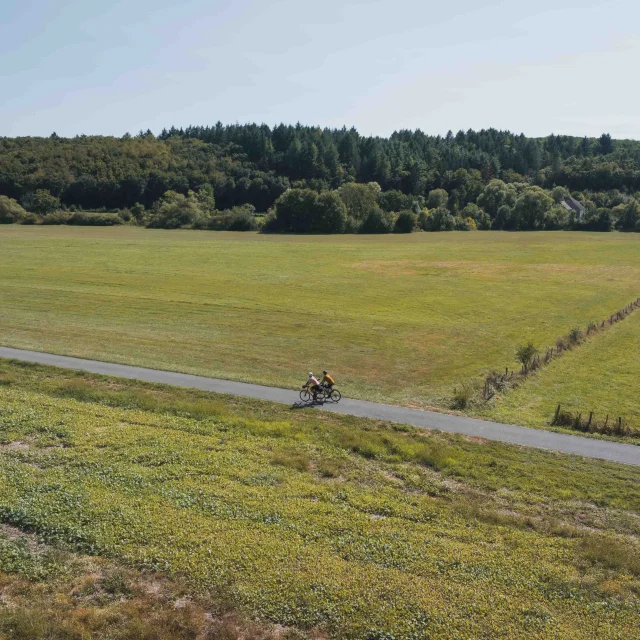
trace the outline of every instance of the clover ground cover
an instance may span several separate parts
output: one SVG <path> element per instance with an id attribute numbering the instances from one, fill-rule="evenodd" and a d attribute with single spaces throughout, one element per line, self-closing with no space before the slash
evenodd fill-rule
<path id="1" fill-rule="evenodd" d="M 640 631 L 640 569 L 637 542 L 640 526 L 639 469 L 388 425 L 353 418 L 296 411 L 267 403 L 116 380 L 0 361 L 0 519 L 53 543 L 69 545 L 77 551 L 106 556 L 130 566 L 184 576 L 193 593 L 218 593 L 252 616 L 308 631 L 318 629 L 335 637 L 466 638 L 510 636 L 588 638 L 597 630 L 601 637 L 630 638 Z"/>

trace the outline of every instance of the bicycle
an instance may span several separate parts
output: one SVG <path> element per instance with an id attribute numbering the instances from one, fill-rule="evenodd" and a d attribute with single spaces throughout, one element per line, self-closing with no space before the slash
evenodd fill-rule
<path id="1" fill-rule="evenodd" d="M 324 384 L 321 388 L 322 389 L 324 398 L 329 401 L 336 403 L 340 401 L 341 397 L 341 393 L 336 389 L 334 387 L 330 387 Z"/>
<path id="2" fill-rule="evenodd" d="M 316 400 L 320 399 L 324 401 L 329 401 L 335 403 L 339 402 L 341 398 L 341 394 L 337 389 L 324 386 L 322 386 L 316 395 Z M 306 404 L 313 402 L 313 392 L 309 390 L 308 386 L 305 385 L 300 392 L 300 400 Z"/>
<path id="3" fill-rule="evenodd" d="M 311 403 L 314 399 L 313 394 L 309 389 L 307 385 L 306 387 L 306 384 L 300 392 L 300 397 L 301 401 L 307 404 Z"/>

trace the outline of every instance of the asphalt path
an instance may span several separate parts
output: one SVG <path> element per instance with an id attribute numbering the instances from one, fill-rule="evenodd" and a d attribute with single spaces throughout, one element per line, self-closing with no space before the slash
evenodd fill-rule
<path id="1" fill-rule="evenodd" d="M 314 405 L 315 409 L 412 425 L 418 427 L 468 435 L 506 443 L 572 454 L 626 464 L 640 466 L 640 446 L 608 441 L 486 421 L 465 417 L 345 398 L 338 403 L 327 403 Z M 290 405 L 299 405 L 299 391 L 278 388 L 139 367 L 16 349 L 0 346 L 0 357 L 123 378 L 139 380 L 264 400 Z"/>

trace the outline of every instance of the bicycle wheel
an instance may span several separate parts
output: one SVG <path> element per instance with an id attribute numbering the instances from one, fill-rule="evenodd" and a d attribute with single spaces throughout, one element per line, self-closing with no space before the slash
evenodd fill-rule
<path id="1" fill-rule="evenodd" d="M 331 401 L 336 403 L 340 401 L 341 397 L 341 393 L 336 389 L 332 389 L 330 393 L 330 397 Z"/>
<path id="2" fill-rule="evenodd" d="M 302 402 L 306 403 L 310 403 L 312 400 L 312 393 L 307 390 L 302 390 L 300 393 L 300 398 Z"/>

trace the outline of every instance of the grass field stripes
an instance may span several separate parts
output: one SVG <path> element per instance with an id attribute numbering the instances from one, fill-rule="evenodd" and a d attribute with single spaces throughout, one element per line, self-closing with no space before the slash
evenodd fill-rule
<path id="1" fill-rule="evenodd" d="M 638 298 L 600 323 L 590 322 L 586 329 L 574 328 L 567 334 L 557 340 L 555 345 L 546 349 L 544 355 L 540 354 L 535 346 L 530 343 L 518 350 L 518 356 L 522 363 L 520 371 L 510 370 L 506 366 L 504 374 L 493 370 L 486 376 L 482 392 L 482 396 L 485 401 L 489 401 L 499 392 L 503 393 L 519 385 L 528 377 L 567 351 L 571 350 L 585 343 L 587 339 L 598 333 L 607 329 L 623 320 L 640 307 L 640 296 Z M 582 424 L 579 416 L 564 417 L 562 422 L 556 422 L 559 418 L 558 412 L 552 424 L 561 424 L 565 426 L 576 425 L 578 430 L 590 431 L 592 424 L 595 428 L 595 422 L 585 423 L 585 429 L 580 428 Z M 454 390 L 454 408 L 466 408 L 469 398 L 467 389 L 460 387 Z M 602 426 L 602 433 L 609 433 L 608 419 Z M 614 430 L 610 433 L 619 433 Z"/>
<path id="2" fill-rule="evenodd" d="M 572 327 L 587 328 L 591 320 L 611 318 L 610 312 L 637 298 L 640 266 L 637 234 L 488 232 L 483 234 L 412 234 L 408 236 L 295 236 L 150 230 L 124 226 L 116 228 L 59 227 L 3 225 L 0 229 L 0 342 L 4 346 L 290 389 L 299 387 L 301 374 L 326 368 L 333 372 L 345 397 L 420 409 L 450 409 L 454 403 L 452 389 L 464 381 L 460 392 L 472 401 L 466 411 L 495 421 L 549 429 L 557 404 L 583 414 L 620 416 L 640 427 L 637 385 L 640 364 L 634 356 L 640 348 L 640 313 L 604 331 L 593 322 L 580 349 L 568 349 L 557 359 L 555 346 L 547 366 L 524 384 L 485 403 L 482 386 L 489 371 L 521 370 L 514 353 L 525 340 L 540 346 L 552 345 Z M 299 265 L 312 263 L 331 286 L 321 293 Z M 504 387 L 512 381 L 496 379 Z"/>

